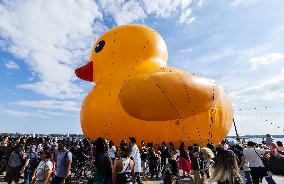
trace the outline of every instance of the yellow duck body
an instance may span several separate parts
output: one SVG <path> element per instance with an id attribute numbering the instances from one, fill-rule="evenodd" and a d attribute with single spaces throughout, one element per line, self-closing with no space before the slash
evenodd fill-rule
<path id="1" fill-rule="evenodd" d="M 157 32 L 145 26 L 139 25 L 123 25 L 110 30 L 102 35 L 97 41 L 90 57 L 88 64 L 76 70 L 77 76 L 84 80 L 93 81 L 97 84 L 86 97 L 82 105 L 81 112 L 81 124 L 84 135 L 89 138 L 94 139 L 98 137 L 104 137 L 112 140 L 117 144 L 123 139 L 133 136 L 139 141 L 152 142 L 157 145 L 163 141 L 177 143 L 183 141 L 189 144 L 198 143 L 196 144 L 205 145 L 210 142 L 216 144 L 222 140 L 228 133 L 232 124 L 232 109 L 230 100 L 227 94 L 215 82 L 205 78 L 197 77 L 189 73 L 167 66 L 167 48 L 165 42 Z"/>

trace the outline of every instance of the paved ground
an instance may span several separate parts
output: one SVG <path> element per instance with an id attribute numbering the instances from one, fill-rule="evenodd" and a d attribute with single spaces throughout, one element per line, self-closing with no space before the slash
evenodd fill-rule
<path id="1" fill-rule="evenodd" d="M 284 177 L 279 177 L 273 176 L 274 181 L 275 179 L 276 184 L 284 184 Z M 143 181 L 143 184 L 161 184 L 163 183 L 162 180 L 156 181 L 158 180 L 154 181 L 151 181 L 144 179 L 146 181 Z M 188 178 L 182 178 L 180 184 L 193 184 L 192 180 L 191 180 Z M 2 180 L 4 176 L 2 175 L 0 175 L 0 184 L 4 184 L 7 183 L 2 181 Z M 264 180 L 263 179 L 263 184 L 267 184 L 268 183 Z M 22 180 L 19 182 L 21 183 L 24 181 Z M 75 182 L 74 184 L 76 184 Z M 84 184 L 83 182 L 82 184 Z"/>
<path id="2" fill-rule="evenodd" d="M 143 184 L 161 184 L 163 183 L 162 180 L 157 181 L 157 180 L 152 181 L 148 180 L 150 179 L 144 178 Z M 188 178 L 182 178 L 180 184 L 193 184 L 193 182 Z M 3 179 L 4 175 L 0 175 L 0 184 L 4 184 L 7 182 L 3 182 Z M 23 180 L 20 180 L 20 183 L 23 183 Z M 75 182 L 74 184 L 76 184 Z M 82 184 L 84 184 L 83 182 Z"/>

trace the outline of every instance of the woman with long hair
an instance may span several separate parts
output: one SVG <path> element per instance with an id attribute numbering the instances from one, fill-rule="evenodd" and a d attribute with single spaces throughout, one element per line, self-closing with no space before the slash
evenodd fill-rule
<path id="1" fill-rule="evenodd" d="M 130 147 L 126 145 L 123 145 L 119 147 L 118 155 L 118 159 L 115 160 L 112 173 L 113 183 L 120 184 L 132 184 L 133 182 L 134 168 L 134 164 L 133 160 L 130 159 L 131 152 L 131 148 Z"/>
<path id="2" fill-rule="evenodd" d="M 215 162 L 210 169 L 210 173 L 212 173 L 211 177 L 210 177 L 209 181 L 217 182 L 219 184 L 242 184 L 244 183 L 240 174 L 239 173 L 239 168 L 237 162 L 237 158 L 235 154 L 230 150 L 225 150 L 221 148 L 220 148 L 217 153 L 216 157 L 215 158 Z"/>
<path id="3" fill-rule="evenodd" d="M 213 157 L 214 159 L 214 154 L 212 150 L 207 147 L 203 147 L 201 150 L 201 155 L 203 160 L 202 163 L 202 167 L 200 171 L 201 177 L 202 177 L 202 181 L 206 181 L 209 177 L 210 179 L 210 174 L 209 170 L 210 166 L 214 164 Z"/>
<path id="4" fill-rule="evenodd" d="M 112 182 L 112 173 L 111 160 L 107 153 L 108 149 L 108 145 L 105 139 L 100 137 L 96 139 L 95 144 L 95 161 L 94 180 L 94 184 L 111 184 Z"/>
<path id="5" fill-rule="evenodd" d="M 180 154 L 179 165 L 179 169 L 183 171 L 183 177 L 187 176 L 184 174 L 187 173 L 188 177 L 191 170 L 191 161 L 189 155 L 189 153 L 185 146 L 184 142 L 181 142 L 181 144 L 179 148 Z"/>

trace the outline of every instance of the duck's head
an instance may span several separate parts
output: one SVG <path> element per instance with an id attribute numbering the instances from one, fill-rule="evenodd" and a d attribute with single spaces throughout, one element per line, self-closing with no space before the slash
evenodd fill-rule
<path id="1" fill-rule="evenodd" d="M 157 32 L 150 28 L 142 25 L 124 25 L 112 29 L 103 34 L 96 42 L 90 56 L 88 63 L 80 68 L 76 69 L 75 73 L 79 78 L 84 80 L 97 82 L 114 71 L 118 71 L 122 73 L 127 73 L 128 71 L 145 62 L 153 62 L 164 67 L 167 63 L 167 58 L 168 56 L 166 44 L 162 38 Z"/>

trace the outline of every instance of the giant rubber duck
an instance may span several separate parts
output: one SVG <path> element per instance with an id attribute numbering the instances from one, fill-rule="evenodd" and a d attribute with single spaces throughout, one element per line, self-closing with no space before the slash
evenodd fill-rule
<path id="1" fill-rule="evenodd" d="M 196 143 L 202 145 L 209 143 L 215 144 L 220 142 L 228 133 L 232 124 L 232 109 L 230 99 L 223 89 L 212 80 L 196 76 L 187 72 L 171 67 L 167 66 L 168 53 L 165 42 L 159 34 L 154 30 L 143 25 L 122 25 L 114 28 L 104 33 L 96 42 L 87 64 L 75 70 L 76 75 L 81 79 L 86 81 L 95 82 L 95 85 L 85 98 L 81 108 L 81 125 L 84 135 L 91 139 L 95 139 L 100 136 L 112 140 L 118 144 L 122 139 L 126 139 L 130 136 L 134 136 L 139 141 L 152 142 L 159 145 L 162 141 L 169 142 L 178 143 L 182 141 L 188 144 L 192 144 Z"/>

